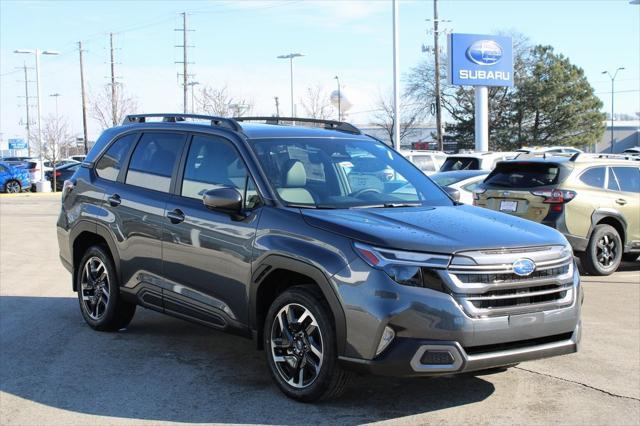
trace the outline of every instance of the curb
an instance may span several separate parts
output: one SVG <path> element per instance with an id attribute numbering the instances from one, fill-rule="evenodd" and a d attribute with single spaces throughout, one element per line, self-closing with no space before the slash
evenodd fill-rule
<path id="1" fill-rule="evenodd" d="M 32 197 L 33 196 L 37 197 L 46 196 L 53 196 L 60 197 L 62 193 L 60 192 L 35 192 L 37 193 L 29 192 L 24 192 L 22 193 L 9 193 L 11 194 L 4 193 L 0 193 L 0 198 L 25 197 L 24 198 Z"/>

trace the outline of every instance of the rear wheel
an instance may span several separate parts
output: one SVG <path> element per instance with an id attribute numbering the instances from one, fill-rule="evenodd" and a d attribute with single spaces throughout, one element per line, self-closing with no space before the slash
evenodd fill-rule
<path id="1" fill-rule="evenodd" d="M 21 184 L 16 180 L 10 180 L 5 183 L 5 192 L 8 193 L 20 193 L 22 190 Z"/>
<path id="2" fill-rule="evenodd" d="M 308 287 L 301 286 L 290 288 L 277 297 L 268 311 L 263 334 L 265 351 L 271 374 L 279 387 L 288 397 L 304 402 L 308 402 L 336 397 L 342 393 L 350 375 L 338 365 L 335 332 L 328 305 L 319 293 Z"/>
<path id="3" fill-rule="evenodd" d="M 78 296 L 81 312 L 86 322 L 93 328 L 100 331 L 116 331 L 128 325 L 135 313 L 136 305 L 125 301 L 120 297 L 119 285 L 111 257 L 102 246 L 93 246 L 88 249 L 79 265 L 76 275 Z"/>
<path id="4" fill-rule="evenodd" d="M 589 241 L 587 249 L 581 257 L 581 262 L 584 268 L 589 274 L 602 276 L 611 274 L 616 271 L 621 261 L 623 248 L 621 239 L 616 229 L 609 225 L 602 224 L 596 226 Z"/>

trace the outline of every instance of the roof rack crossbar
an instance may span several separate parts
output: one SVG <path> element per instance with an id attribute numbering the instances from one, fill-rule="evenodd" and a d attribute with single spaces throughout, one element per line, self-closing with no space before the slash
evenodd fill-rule
<path id="1" fill-rule="evenodd" d="M 146 123 L 147 118 L 162 118 L 162 122 L 182 122 L 187 120 L 185 119 L 193 119 L 209 121 L 211 122 L 211 126 L 224 127 L 237 131 L 242 131 L 242 129 L 238 122 L 232 118 L 194 114 L 174 113 L 153 113 L 149 114 L 135 114 L 127 115 L 124 119 L 122 124 Z"/>
<path id="2" fill-rule="evenodd" d="M 309 118 L 287 117 L 236 117 L 233 119 L 239 122 L 248 121 L 263 121 L 267 124 L 280 124 L 280 122 L 305 123 L 322 124 L 325 129 L 342 131 L 343 132 L 355 134 L 362 134 L 362 132 L 355 126 L 350 123 L 332 120 L 328 120 Z"/>

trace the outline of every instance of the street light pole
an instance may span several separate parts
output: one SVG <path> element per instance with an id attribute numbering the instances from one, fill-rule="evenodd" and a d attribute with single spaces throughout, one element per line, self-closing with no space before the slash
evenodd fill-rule
<path id="1" fill-rule="evenodd" d="M 613 75 L 608 71 L 602 71 L 602 74 L 606 74 L 610 77 L 611 81 L 611 127 L 610 131 L 611 137 L 610 135 L 611 141 L 610 152 L 613 153 L 614 151 L 614 85 L 615 79 L 619 71 L 626 69 L 623 67 L 618 67 L 615 71 Z"/>
<path id="2" fill-rule="evenodd" d="M 305 55 L 298 53 L 289 53 L 291 54 L 277 56 L 278 59 L 290 59 L 290 83 L 291 105 L 291 117 L 295 117 L 294 108 L 294 100 L 293 77 L 293 59 L 297 57 L 301 57 Z"/>
<path id="3" fill-rule="evenodd" d="M 341 113 L 341 92 L 340 81 L 338 76 L 333 77 L 337 80 L 338 92 L 338 121 L 340 121 L 342 120 Z"/>
<path id="4" fill-rule="evenodd" d="M 60 52 L 47 50 L 41 51 L 40 49 L 30 50 L 19 49 L 14 51 L 14 53 L 25 54 L 35 54 L 35 60 L 36 81 L 37 103 L 37 113 L 38 133 L 39 151 L 40 173 L 40 182 L 36 182 L 36 189 L 40 183 L 40 192 L 50 192 L 51 189 L 44 177 L 43 150 L 41 116 L 41 98 L 40 81 L 39 60 L 40 54 L 49 55 L 58 55 Z"/>
<path id="5" fill-rule="evenodd" d="M 196 81 L 193 81 L 188 83 L 188 86 L 191 86 L 191 113 L 193 114 L 195 113 L 194 104 L 194 86 L 199 85 L 200 83 Z"/>

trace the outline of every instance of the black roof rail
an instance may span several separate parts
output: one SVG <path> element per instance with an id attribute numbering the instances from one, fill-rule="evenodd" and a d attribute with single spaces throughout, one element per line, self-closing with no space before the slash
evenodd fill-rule
<path id="1" fill-rule="evenodd" d="M 146 123 L 147 118 L 162 118 L 162 122 L 182 122 L 187 121 L 187 119 L 210 121 L 212 126 L 225 127 L 235 131 L 242 131 L 242 128 L 237 121 L 232 118 L 194 114 L 174 113 L 152 113 L 150 114 L 132 114 L 125 117 L 122 124 Z"/>
<path id="2" fill-rule="evenodd" d="M 271 117 L 236 117 L 233 119 L 239 122 L 248 121 L 263 121 L 267 124 L 279 125 L 283 122 L 291 123 L 293 125 L 300 123 L 322 124 L 324 129 L 335 130 L 355 134 L 363 134 L 356 126 L 346 122 L 309 118 L 287 117 Z"/>

